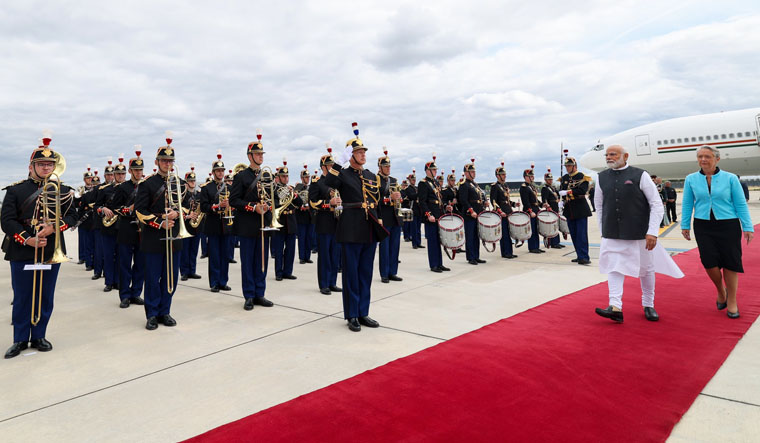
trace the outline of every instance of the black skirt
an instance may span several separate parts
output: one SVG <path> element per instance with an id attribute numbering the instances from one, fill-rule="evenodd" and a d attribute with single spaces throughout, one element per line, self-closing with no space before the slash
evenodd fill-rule
<path id="1" fill-rule="evenodd" d="M 742 236 L 741 224 L 738 218 L 722 220 L 711 219 L 707 220 L 694 218 L 694 232 L 700 255 L 701 261 L 705 269 L 717 267 L 740 273 L 743 273 L 741 240 Z"/>

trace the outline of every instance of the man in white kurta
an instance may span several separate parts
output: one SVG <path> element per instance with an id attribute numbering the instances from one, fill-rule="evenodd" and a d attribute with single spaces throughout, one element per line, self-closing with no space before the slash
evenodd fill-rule
<path id="1" fill-rule="evenodd" d="M 601 173 L 594 199 L 600 231 L 602 235 L 599 262 L 600 272 L 608 275 L 609 305 L 606 309 L 596 308 L 596 314 L 619 322 L 623 321 L 622 305 L 623 285 L 625 276 L 638 277 L 640 280 L 645 318 L 651 321 L 657 321 L 659 317 L 654 307 L 655 283 L 655 272 L 679 278 L 684 275 L 669 255 L 657 241 L 658 233 L 664 210 L 657 188 L 648 173 L 644 171 L 639 175 L 626 174 L 628 154 L 623 147 L 615 145 L 608 148 L 605 155 L 612 173 Z M 648 216 L 640 217 L 634 212 L 632 195 L 642 202 L 641 195 L 646 199 Z M 605 207 L 604 187 L 614 190 L 615 194 L 619 193 L 624 202 L 617 203 L 617 195 L 612 196 L 606 201 L 612 202 L 614 207 Z M 609 226 L 605 229 L 604 223 L 627 224 L 625 229 Z M 625 231 L 641 233 L 633 236 L 644 238 L 628 239 L 632 235 L 623 235 Z M 620 182 L 611 183 L 613 177 L 621 177 Z M 638 189 L 630 188 L 635 185 L 638 179 Z M 624 215 L 629 217 L 628 221 L 622 220 Z M 614 238 L 606 238 L 605 233 L 609 236 Z M 606 187 L 602 182 L 606 180 Z"/>

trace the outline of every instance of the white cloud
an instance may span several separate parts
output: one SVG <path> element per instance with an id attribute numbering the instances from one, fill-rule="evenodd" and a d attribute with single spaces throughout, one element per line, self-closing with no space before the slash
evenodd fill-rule
<path id="1" fill-rule="evenodd" d="M 599 138 L 647 122 L 670 117 L 755 106 L 760 95 L 760 79 L 757 75 L 760 16 L 750 1 L 715 4 L 708 2 L 590 1 L 574 2 L 548 1 L 418 2 L 411 6 L 404 1 L 248 3 L 154 2 L 144 0 L 114 6 L 90 1 L 45 4 L 11 2 L 0 14 L 0 149 L 5 161 L 0 164 L 0 182 L 7 183 L 24 176 L 28 157 L 43 127 L 54 129 L 53 145 L 64 153 L 70 166 L 65 180 L 77 183 L 87 162 L 103 170 L 106 157 L 142 144 L 146 158 L 163 142 L 163 130 L 174 129 L 180 169 L 195 161 L 201 174 L 221 147 L 230 166 L 241 161 L 257 127 L 263 128 L 267 163 L 276 167 L 283 157 L 315 166 L 328 140 L 338 151 L 351 136 L 350 123 L 358 120 L 372 169 L 385 144 L 393 161 L 393 173 L 401 177 L 424 164 L 436 150 L 440 167 L 460 169 L 475 154 L 483 180 L 488 180 L 500 157 L 504 156 L 510 179 L 516 179 L 532 159 L 540 168 L 555 163 L 562 142 L 577 156 Z"/>

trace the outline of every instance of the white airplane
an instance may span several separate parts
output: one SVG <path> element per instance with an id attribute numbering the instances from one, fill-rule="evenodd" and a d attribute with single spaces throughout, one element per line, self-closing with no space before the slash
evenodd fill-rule
<path id="1" fill-rule="evenodd" d="M 708 145 L 718 148 L 721 154 L 720 167 L 735 174 L 744 175 L 760 175 L 760 107 L 741 110 L 699 115 L 665 120 L 640 126 L 599 140 L 598 144 L 580 158 L 580 166 L 598 172 L 606 169 L 605 148 L 612 145 L 622 145 L 629 153 L 629 164 L 642 168 L 665 179 L 682 179 L 687 175 L 698 170 L 696 158 L 696 151 L 699 146 Z"/>

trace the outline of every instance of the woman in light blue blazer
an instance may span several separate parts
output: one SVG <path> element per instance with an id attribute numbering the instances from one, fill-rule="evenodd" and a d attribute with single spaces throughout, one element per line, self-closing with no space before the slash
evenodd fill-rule
<path id="1" fill-rule="evenodd" d="M 703 266 L 718 291 L 717 304 L 718 310 L 727 309 L 728 318 L 740 318 L 736 296 L 738 284 L 738 273 L 743 273 L 741 241 L 743 237 L 748 245 L 752 239 L 754 231 L 747 204 L 740 182 L 736 175 L 721 170 L 717 165 L 720 160 L 720 151 L 715 147 L 704 145 L 697 149 L 697 159 L 701 170 L 687 176 L 684 185 L 681 228 L 683 237 L 690 241 L 690 227 L 692 212 L 694 213 L 694 232 Z"/>

